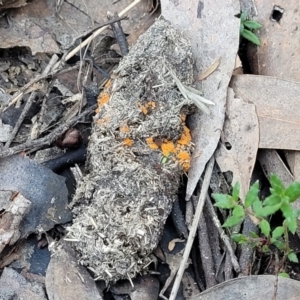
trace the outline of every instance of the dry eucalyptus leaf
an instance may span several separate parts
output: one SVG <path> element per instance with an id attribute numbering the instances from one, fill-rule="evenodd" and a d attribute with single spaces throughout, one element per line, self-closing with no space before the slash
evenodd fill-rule
<path id="1" fill-rule="evenodd" d="M 58 246 L 58 247 L 54 252 L 50 261 L 46 274 L 46 289 L 49 300 L 68 299 L 88 300 L 90 299 L 101 300 L 102 298 L 99 294 L 95 282 L 84 267 L 78 265 L 77 260 L 73 253 L 72 249 L 63 244 Z"/>
<path id="2" fill-rule="evenodd" d="M 240 20 L 234 16 L 240 13 L 239 2 L 236 0 L 230 2 L 224 1 L 218 2 L 218 6 L 214 0 L 201 1 L 193 0 L 178 1 L 166 0 L 162 0 L 161 3 L 163 16 L 173 24 L 177 28 L 184 32 L 186 36 L 190 39 L 196 66 L 195 75 L 197 77 L 216 61 L 217 57 L 222 59 L 217 70 L 204 80 L 197 83 L 197 88 L 202 91 L 205 98 L 213 101 L 216 105 L 210 108 L 211 114 L 207 115 L 200 113 L 196 113 L 192 119 L 191 123 L 191 127 L 195 148 L 188 176 L 187 195 L 187 199 L 190 198 L 207 162 L 213 154 L 217 146 L 223 126 L 225 111 L 227 88 L 235 63 L 235 59 L 239 45 L 239 32 Z"/>
<path id="3" fill-rule="evenodd" d="M 259 123 L 260 135 L 259 148 L 284 149 L 300 150 L 300 139 L 295 138 L 295 132 L 300 131 L 300 110 L 298 109 L 300 102 L 300 83 L 280 79 L 275 77 L 251 75 L 238 75 L 234 76 L 231 84 L 236 96 L 247 102 L 255 104 Z"/>
<path id="4" fill-rule="evenodd" d="M 240 182 L 240 196 L 243 201 L 246 194 L 249 189 L 252 172 L 255 164 L 259 141 L 259 126 L 254 104 L 244 102 L 242 99 L 236 98 L 232 89 L 228 88 L 226 115 L 226 119 L 224 125 L 223 134 L 220 145 L 216 152 L 216 160 L 222 172 L 232 171 L 233 175 L 233 186 L 236 182 Z"/>
<path id="5" fill-rule="evenodd" d="M 259 150 L 257 158 L 261 165 L 263 170 L 266 177 L 269 178 L 271 174 L 276 174 L 280 179 L 284 185 L 286 187 L 295 181 L 295 179 L 285 164 L 276 150 L 262 149 L 260 150 Z M 300 203 L 299 198 L 298 200 L 292 203 L 293 208 L 296 209 L 300 209 Z M 300 218 L 298 218 L 298 223 L 300 222 Z"/>
<path id="6" fill-rule="evenodd" d="M 235 278 L 217 285 L 191 298 L 191 300 L 209 300 L 213 299 L 224 300 L 235 300 L 239 299 L 248 300 L 274 299 L 279 300 L 298 300 L 300 291 L 300 282 L 295 280 L 271 275 L 252 275 L 243 277 Z"/>
<path id="7" fill-rule="evenodd" d="M 270 178 L 271 173 L 272 174 L 276 174 L 281 180 L 284 185 L 287 186 L 293 182 L 294 178 L 276 150 L 261 149 L 258 153 L 257 157 L 267 178 Z"/>
<path id="8" fill-rule="evenodd" d="M 300 81 L 300 51 L 298 51 L 300 37 L 299 24 L 300 14 L 299 1 L 295 0 L 291 0 L 287 2 L 283 0 L 279 0 L 275 2 L 272 0 L 256 0 L 257 16 L 255 20 L 262 24 L 262 28 L 255 32 L 261 40 L 261 47 L 252 46 L 249 57 L 250 65 L 252 69 L 252 73 L 261 75 L 274 76 L 288 80 Z"/>
<path id="9" fill-rule="evenodd" d="M 65 49 L 69 48 L 74 38 L 89 31 L 97 25 L 107 21 L 107 11 L 119 12 L 132 3 L 132 0 L 113 1 L 111 0 L 94 0 L 84 1 L 78 0 L 60 1 L 61 5 L 58 11 L 53 1 L 48 0 L 46 1 L 30 1 L 27 6 L 9 12 L 9 15 L 13 22 L 12 23 L 14 27 L 17 27 L 15 20 L 25 25 L 18 27 L 19 34 L 24 40 L 17 40 L 21 45 L 24 44 L 32 49 L 33 53 L 40 52 L 47 52 L 43 47 L 41 51 L 35 44 L 35 40 L 29 38 L 29 36 L 35 36 L 40 38 L 40 47 L 51 45 L 48 52 L 59 52 L 56 42 L 60 44 L 61 48 Z M 122 25 L 126 33 L 128 34 L 137 29 L 149 16 L 147 1 L 143 0 L 127 14 L 129 20 L 122 21 Z M 56 41 L 52 40 L 53 46 L 48 40 L 50 36 L 55 36 Z M 112 34 L 109 30 L 105 34 Z M 34 27 L 40 28 L 38 32 Z M 5 29 L 7 33 L 12 31 Z M 33 43 L 32 47 L 28 43 Z M 42 40 L 43 37 L 48 39 Z M 98 39 L 102 39 L 103 35 Z"/>
<path id="10" fill-rule="evenodd" d="M 298 151 L 285 151 L 285 157 L 287 161 L 289 168 L 295 180 L 296 181 L 300 181 L 300 152 Z"/>
<path id="11" fill-rule="evenodd" d="M 14 17 L 10 18 L 11 22 L 9 29 L 5 28 L 4 27 L 0 28 L 1 44 L 1 48 L 26 47 L 30 48 L 33 55 L 39 52 L 54 53 L 60 52 L 57 43 L 53 39 L 51 35 L 25 16 L 16 13 L 17 9 L 8 14 L 15 14 Z M 30 31 L 30 33 L 27 32 Z"/>

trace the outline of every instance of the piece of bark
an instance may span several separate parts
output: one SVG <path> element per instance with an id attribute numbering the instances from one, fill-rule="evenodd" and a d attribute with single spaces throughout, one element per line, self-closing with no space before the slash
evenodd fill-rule
<path id="1" fill-rule="evenodd" d="M 237 98 L 243 99 L 246 102 L 255 104 L 259 123 L 259 130 L 260 134 L 259 143 L 259 148 L 300 150 L 300 139 L 295 138 L 295 132 L 300 131 L 300 110 L 298 109 L 300 102 L 300 83 L 280 79 L 275 77 L 251 75 L 238 75 L 233 77 L 231 85 Z"/>
<path id="2" fill-rule="evenodd" d="M 46 287 L 48 298 L 49 300 L 68 299 L 90 300 L 91 299 L 100 300 L 102 299 L 98 292 L 95 282 L 84 267 L 80 266 L 77 262 L 77 260 L 72 251 L 65 243 L 59 246 L 54 252 L 48 267 L 46 274 Z"/>
<path id="3" fill-rule="evenodd" d="M 31 233 L 36 231 L 38 228 L 46 231 L 50 229 L 56 224 L 69 222 L 71 219 L 71 210 L 67 207 L 68 201 L 68 191 L 66 186 L 64 177 L 57 175 L 47 168 L 28 158 L 20 155 L 15 155 L 0 159 L 0 189 L 14 191 L 21 193 L 26 199 L 30 199 L 32 205 L 32 209 L 25 216 L 20 228 L 22 237 L 26 237 Z"/>
<path id="4" fill-rule="evenodd" d="M 21 235 L 19 227 L 24 217 L 31 209 L 32 203 L 21 194 L 17 194 L 11 201 L 10 205 L 5 212 L 1 214 L 0 221 L 0 254 L 6 245 L 13 245 L 19 239 Z M 8 198 L 7 201 L 10 201 Z"/>

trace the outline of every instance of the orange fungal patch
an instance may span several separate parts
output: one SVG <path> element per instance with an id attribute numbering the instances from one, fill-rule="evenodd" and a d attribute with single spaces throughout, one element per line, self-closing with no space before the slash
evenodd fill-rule
<path id="1" fill-rule="evenodd" d="M 124 145 L 128 146 L 132 146 L 133 144 L 133 140 L 129 138 L 127 138 L 123 141 Z"/>
<path id="2" fill-rule="evenodd" d="M 191 157 L 189 151 L 191 144 L 191 136 L 189 128 L 185 125 L 183 125 L 183 131 L 179 139 L 175 143 L 172 141 L 166 139 L 162 141 L 158 144 L 155 139 L 156 138 L 151 137 L 147 138 L 146 141 L 150 149 L 160 149 L 164 157 L 169 157 L 173 161 L 177 161 L 181 166 L 186 173 L 190 167 Z"/>
<path id="3" fill-rule="evenodd" d="M 174 143 L 171 141 L 166 140 L 162 143 L 161 148 L 162 152 L 164 156 L 167 156 L 171 153 L 176 153 L 176 149 Z"/>
<path id="4" fill-rule="evenodd" d="M 144 105 L 141 105 L 139 102 L 138 106 L 144 115 L 148 114 L 149 110 L 153 110 L 156 106 L 156 103 L 154 101 L 150 101 L 148 102 Z"/>
<path id="5" fill-rule="evenodd" d="M 152 137 L 150 137 L 146 139 L 146 141 L 150 149 L 159 149 L 158 145 L 154 142 Z"/>
<path id="6" fill-rule="evenodd" d="M 97 99 L 98 106 L 95 112 L 98 113 L 103 105 L 109 101 L 110 97 L 110 92 L 109 90 L 111 86 L 111 80 L 108 80 L 108 81 L 105 85 L 104 89 L 99 95 Z"/>
<path id="7" fill-rule="evenodd" d="M 105 124 L 109 123 L 110 119 L 110 117 L 106 116 L 104 118 L 100 119 L 97 120 L 97 124 L 101 125 L 105 125 Z"/>
<path id="8" fill-rule="evenodd" d="M 120 132 L 126 133 L 130 132 L 130 129 L 128 125 L 126 124 L 123 125 L 119 127 Z"/>
<path id="9" fill-rule="evenodd" d="M 184 130 L 180 138 L 177 142 L 178 144 L 185 145 L 189 145 L 189 144 L 191 141 L 191 136 L 190 131 L 188 127 L 184 125 Z"/>

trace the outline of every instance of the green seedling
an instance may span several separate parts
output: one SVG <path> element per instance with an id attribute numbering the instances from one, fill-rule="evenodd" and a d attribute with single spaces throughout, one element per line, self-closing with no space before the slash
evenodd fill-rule
<path id="1" fill-rule="evenodd" d="M 253 33 L 253 30 L 256 30 L 261 28 L 262 26 L 261 24 L 248 18 L 246 13 L 244 12 L 242 12 L 240 18 L 241 21 L 240 26 L 240 35 L 254 44 L 260 46 L 260 41 L 258 37 Z"/>
<path id="2" fill-rule="evenodd" d="M 287 259 L 292 262 L 298 262 L 297 256 L 289 246 L 289 232 L 295 235 L 297 228 L 297 219 L 299 215 L 299 210 L 293 208 L 291 204 L 300 197 L 300 182 L 295 182 L 286 188 L 281 181 L 276 175 L 271 175 L 270 180 L 271 187 L 269 196 L 263 201 L 259 199 L 259 183 L 255 182 L 250 188 L 246 196 L 243 204 L 239 198 L 240 187 L 238 183 L 235 184 L 231 195 L 223 194 L 212 194 L 216 202 L 215 206 L 224 209 L 230 210 L 230 215 L 222 226 L 230 228 L 243 222 L 245 216 L 253 217 L 258 220 L 257 224 L 260 230 L 260 234 L 252 233 L 248 236 L 241 234 L 232 234 L 231 236 L 234 241 L 240 244 L 249 244 L 260 249 L 264 252 L 270 252 L 270 245 L 274 245 L 283 253 L 284 261 Z M 268 220 L 274 213 L 281 211 L 283 216 L 283 225 L 272 228 Z M 286 273 L 281 273 L 282 276 L 286 276 Z"/>

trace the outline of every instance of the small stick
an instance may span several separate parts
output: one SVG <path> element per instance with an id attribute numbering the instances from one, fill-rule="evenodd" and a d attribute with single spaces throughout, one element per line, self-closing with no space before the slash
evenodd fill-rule
<path id="1" fill-rule="evenodd" d="M 127 55 L 129 51 L 128 48 L 128 43 L 122 27 L 120 22 L 119 21 L 115 23 L 110 24 L 114 33 L 116 40 L 120 48 L 120 49 L 122 56 L 123 56 Z M 108 12 L 107 17 L 110 20 L 114 18 L 118 18 L 118 14 L 116 13 L 113 14 L 109 13 Z"/>
<path id="2" fill-rule="evenodd" d="M 213 168 L 215 160 L 213 155 L 207 165 L 199 199 L 196 210 L 192 226 L 189 235 L 185 250 L 184 249 L 183 257 L 180 264 L 172 290 L 169 300 L 175 300 L 177 295 L 178 290 L 181 282 L 184 271 L 186 268 L 186 266 L 193 243 L 196 233 L 198 225 L 201 215 L 206 197 L 209 186 Z"/>
<path id="3" fill-rule="evenodd" d="M 107 25 L 97 30 L 88 38 L 79 45 L 74 49 L 65 57 L 65 61 L 69 60 L 72 57 L 83 47 L 84 47 L 92 40 L 99 35 L 106 29 L 110 26 Z M 143 0 L 135 0 L 128 6 L 118 14 L 121 18 L 122 17 L 140 2 Z"/>
<path id="4" fill-rule="evenodd" d="M 7 106 L 1 109 L 0 108 L 0 113 L 6 110 L 12 105 L 16 103 L 20 98 L 22 98 L 26 90 L 35 83 L 41 80 L 45 79 L 49 76 L 53 76 L 52 77 L 61 75 L 62 74 L 66 73 L 74 69 L 78 68 L 78 66 L 76 65 L 69 68 L 63 70 L 59 69 L 57 69 L 54 71 L 48 74 L 40 74 L 38 75 L 29 82 L 26 84 L 21 88 L 20 87 L 20 91 L 15 93 Z"/>
<path id="5" fill-rule="evenodd" d="M 229 238 L 224 231 L 220 222 L 215 212 L 209 196 L 207 194 L 207 199 L 206 203 L 207 211 L 210 215 L 213 222 L 219 233 L 220 237 L 224 243 L 225 246 L 231 259 L 231 261 L 234 269 L 238 274 L 240 271 L 240 267 L 237 259 L 234 253 L 234 251 L 231 245 Z"/>
<path id="6" fill-rule="evenodd" d="M 66 131 L 70 127 L 75 123 L 87 115 L 92 112 L 97 108 L 97 104 L 95 104 L 87 109 L 79 115 L 74 117 L 68 121 L 67 121 L 58 127 L 46 136 L 35 140 L 31 140 L 17 146 L 7 149 L 1 151 L 0 154 L 0 158 L 1 158 L 15 154 L 26 150 L 32 148 L 37 148 L 37 149 L 50 144 L 52 142 L 60 135 Z"/>
<path id="7" fill-rule="evenodd" d="M 207 225 L 205 220 L 204 213 L 203 214 L 201 219 L 200 217 L 200 220 L 198 224 L 198 239 L 200 251 L 202 266 L 204 273 L 205 280 L 206 284 L 206 289 L 211 287 L 217 284 L 216 278 L 216 274 L 213 261 L 211 245 L 210 246 L 210 241 L 208 236 L 208 232 Z M 192 196 L 191 200 L 193 201 L 195 208 L 197 205 L 197 200 L 195 196 Z"/>
<path id="8" fill-rule="evenodd" d="M 75 37 L 68 48 L 74 46 L 77 40 L 82 39 L 93 32 L 103 27 L 103 26 L 107 26 L 112 24 L 116 22 L 118 22 L 127 18 L 126 16 L 122 16 L 124 17 L 119 17 L 100 24 L 90 30 L 89 31 L 79 35 L 80 36 Z"/>
<path id="9" fill-rule="evenodd" d="M 21 125 L 24 120 L 27 113 L 31 106 L 31 105 L 35 98 L 37 94 L 34 90 L 30 96 L 27 101 L 23 110 L 12 132 L 10 137 L 6 143 L 4 147 L 4 149 L 8 149 L 16 135 Z"/>

